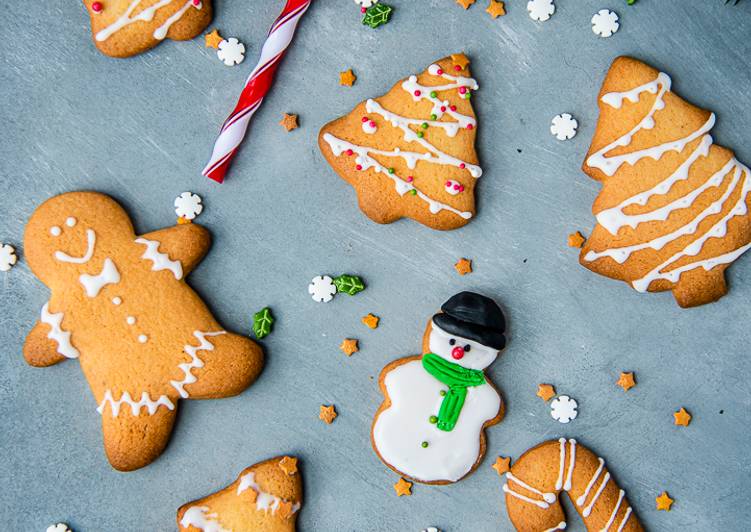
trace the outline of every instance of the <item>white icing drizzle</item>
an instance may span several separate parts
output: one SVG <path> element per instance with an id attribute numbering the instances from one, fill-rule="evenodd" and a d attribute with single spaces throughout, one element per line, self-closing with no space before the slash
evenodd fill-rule
<path id="1" fill-rule="evenodd" d="M 376 133 L 377 129 L 378 129 L 374 122 L 375 121 L 368 120 L 364 120 L 362 123 L 362 130 L 367 134 L 372 134 Z"/>
<path id="2" fill-rule="evenodd" d="M 576 502 L 579 507 L 583 505 L 591 489 L 604 468 L 605 463 L 603 459 L 598 457 L 599 465 L 598 469 L 595 472 L 582 495 L 578 498 Z"/>
<path id="3" fill-rule="evenodd" d="M 565 438 L 559 438 L 560 454 L 559 471 L 555 487 L 556 490 L 560 490 L 563 485 L 563 479 L 565 463 Z"/>
<path id="4" fill-rule="evenodd" d="M 117 284 L 120 280 L 120 275 L 113 261 L 109 258 L 105 258 L 101 272 L 95 275 L 83 274 L 79 276 L 79 282 L 83 285 L 87 295 L 90 298 L 96 297 L 104 286 L 108 284 Z"/>
<path id="5" fill-rule="evenodd" d="M 601 484 L 599 488 L 594 495 L 588 506 L 583 509 L 582 514 L 585 518 L 589 516 L 594 505 L 598 499 L 600 495 L 609 481 L 610 477 L 610 473 L 606 472 L 603 478 L 603 482 Z"/>
<path id="6" fill-rule="evenodd" d="M 416 132 L 409 127 L 410 124 L 421 124 L 427 122 L 424 120 L 412 119 L 403 117 L 387 110 L 374 100 L 370 99 L 366 102 L 366 111 L 369 113 L 375 113 L 380 115 L 394 126 L 402 130 L 405 142 L 416 142 L 431 153 L 398 152 L 398 155 L 404 158 L 410 168 L 413 168 L 417 158 L 432 163 L 466 168 L 474 178 L 478 178 L 482 175 L 482 171 L 480 167 L 461 160 L 446 153 L 440 150 L 423 138 L 419 137 Z M 410 158 L 414 158 L 411 167 L 410 164 Z M 436 122 L 442 124 L 450 124 L 452 123 Z"/>
<path id="7" fill-rule="evenodd" d="M 54 255 L 57 261 L 78 264 L 86 264 L 92 257 L 94 252 L 96 240 L 95 232 L 91 229 L 86 229 L 87 241 L 87 252 L 81 257 L 73 257 L 61 251 L 56 251 Z"/>
<path id="8" fill-rule="evenodd" d="M 71 344 L 71 332 L 63 330 L 61 324 L 64 317 L 63 312 L 53 313 L 49 311 L 49 301 L 42 306 L 40 321 L 48 325 L 51 330 L 46 336 L 57 343 L 57 352 L 67 358 L 77 358 L 81 355 L 78 350 Z"/>
<path id="9" fill-rule="evenodd" d="M 627 260 L 634 251 L 650 248 L 659 250 L 669 243 L 682 236 L 696 233 L 701 222 L 708 217 L 721 212 L 728 197 L 734 192 L 741 173 L 740 168 L 736 166 L 731 181 L 726 190 L 720 198 L 712 203 L 690 222 L 672 232 L 649 241 L 634 245 L 615 248 L 608 248 L 600 252 L 590 251 L 585 255 L 585 260 L 592 261 L 607 256 L 621 264 Z M 699 194 L 712 187 L 719 187 L 724 180 L 729 170 L 735 165 L 736 161 L 732 160 L 716 173 L 706 182 L 688 195 L 652 212 L 634 216 L 647 218 L 652 216 L 663 221 L 669 216 L 669 212 L 675 208 L 688 208 Z"/>
<path id="10" fill-rule="evenodd" d="M 160 245 L 159 241 L 149 240 L 140 237 L 135 239 L 135 242 L 146 246 L 146 250 L 142 256 L 143 259 L 152 261 L 152 271 L 170 270 L 173 274 L 176 280 L 180 280 L 183 275 L 182 264 L 177 260 L 171 260 L 167 254 L 157 251 Z"/>
<path id="11" fill-rule="evenodd" d="M 569 439 L 570 449 L 569 467 L 568 472 L 565 483 L 563 489 L 568 492 L 572 486 L 572 476 L 574 468 L 576 456 L 576 440 L 572 439 Z"/>
<path id="12" fill-rule="evenodd" d="M 502 489 L 506 493 L 526 502 L 533 504 L 537 506 L 542 509 L 548 509 L 550 505 L 547 502 L 538 500 L 532 499 L 516 492 L 511 489 L 508 484 L 504 484 Z"/>
<path id="13" fill-rule="evenodd" d="M 611 515 L 606 524 L 601 530 L 600 532 L 607 532 L 615 520 L 617 513 L 619 510 L 623 499 L 625 495 L 624 490 L 620 489 L 619 492 L 619 496 L 616 504 Z"/>
<path id="14" fill-rule="evenodd" d="M 183 388 L 187 385 L 196 382 L 197 378 L 192 374 L 192 370 L 196 368 L 202 368 L 204 365 L 203 361 L 198 357 L 198 351 L 213 351 L 215 346 L 207 340 L 207 337 L 218 336 L 226 333 L 226 331 L 208 332 L 194 331 L 194 335 L 199 341 L 199 346 L 193 346 L 187 343 L 184 347 L 184 352 L 191 357 L 191 361 L 186 363 L 181 363 L 177 366 L 184 372 L 184 378 L 180 381 L 170 380 L 171 385 L 178 391 L 181 397 L 188 398 L 190 394 Z"/>
<path id="15" fill-rule="evenodd" d="M 209 513 L 209 507 L 205 506 L 192 506 L 184 513 L 180 523 L 181 527 L 187 528 L 192 526 L 204 532 L 232 532 L 222 527 L 218 520 L 218 515 L 215 513 Z"/>
<path id="16" fill-rule="evenodd" d="M 238 495 L 249 488 L 253 489 L 257 493 L 256 502 L 256 510 L 267 512 L 270 511 L 273 516 L 278 509 L 281 502 L 288 502 L 268 492 L 263 491 L 257 483 L 253 472 L 249 472 L 241 477 L 237 492 Z M 291 513 L 293 514 L 300 509 L 300 502 L 293 502 Z"/>
<path id="17" fill-rule="evenodd" d="M 170 4 L 174 0 L 161 0 L 148 8 L 144 9 L 135 16 L 131 16 L 136 7 L 141 3 L 141 0 L 133 0 L 123 14 L 110 25 L 104 28 L 96 34 L 95 39 L 100 42 L 104 41 L 121 29 L 138 21 L 149 22 L 154 18 L 156 11 Z M 186 0 L 183 6 L 174 14 L 170 17 L 158 28 L 154 31 L 153 35 L 155 39 L 160 40 L 164 39 L 170 27 L 178 20 L 182 17 L 192 4 L 192 0 Z M 199 3 L 193 6 L 197 9 L 201 9 L 203 4 Z"/>
<path id="18" fill-rule="evenodd" d="M 546 529 L 542 532 L 555 532 L 561 530 L 565 530 L 567 526 L 566 521 L 561 521 L 563 522 L 558 523 L 555 527 Z"/>
<path id="19" fill-rule="evenodd" d="M 393 124 L 396 122 L 403 125 L 413 125 L 420 126 L 424 123 L 431 127 L 437 127 L 442 128 L 447 136 L 451 138 L 455 137 L 458 132 L 461 128 L 466 128 L 467 124 L 475 125 L 475 120 L 467 116 L 463 123 L 457 122 L 448 122 L 429 119 L 425 120 L 409 118 L 401 116 L 386 110 L 375 100 L 369 99 L 366 103 L 366 111 L 370 113 L 374 112 L 380 115 Z"/>
<path id="20" fill-rule="evenodd" d="M 511 480 L 522 487 L 530 491 L 539 495 L 543 498 L 545 502 L 550 503 L 555 502 L 557 497 L 555 493 L 549 492 L 544 492 L 540 491 L 524 482 L 516 477 L 509 471 L 506 474 L 507 479 Z"/>
<path id="21" fill-rule="evenodd" d="M 631 507 L 628 507 L 626 511 L 625 515 L 620 525 L 617 530 L 617 532 L 621 532 L 625 526 L 629 518 L 633 512 Z"/>
<path id="22" fill-rule="evenodd" d="M 156 400 L 152 400 L 146 391 L 143 392 L 139 401 L 133 400 L 127 391 L 123 393 L 119 399 L 114 399 L 111 390 L 106 390 L 104 397 L 96 410 L 101 414 L 104 412 L 106 405 L 109 404 L 113 417 L 117 417 L 123 404 L 130 406 L 133 416 L 137 416 L 142 408 L 146 408 L 149 415 L 154 415 L 157 410 L 160 406 L 164 406 L 170 410 L 174 410 L 174 405 L 170 399 L 165 395 L 160 395 Z"/>
<path id="23" fill-rule="evenodd" d="M 412 190 L 414 190 L 419 198 L 429 204 L 430 213 L 436 214 L 443 210 L 447 210 L 465 219 L 472 218 L 472 212 L 464 212 L 448 205 L 433 199 L 418 189 L 411 183 L 398 176 L 396 173 L 389 173 L 387 168 L 377 162 L 374 158 L 370 157 L 369 153 L 378 153 L 385 155 L 404 156 L 407 152 L 398 151 L 390 152 L 386 152 L 372 148 L 362 147 L 336 137 L 329 133 L 325 133 L 323 138 L 330 146 L 335 156 L 339 156 L 343 152 L 348 149 L 357 154 L 356 162 L 361 165 L 363 170 L 371 168 L 391 179 L 395 185 L 397 193 L 402 196 Z"/>

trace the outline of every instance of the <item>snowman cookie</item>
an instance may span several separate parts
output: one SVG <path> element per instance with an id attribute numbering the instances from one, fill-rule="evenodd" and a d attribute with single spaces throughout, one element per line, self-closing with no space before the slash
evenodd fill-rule
<path id="1" fill-rule="evenodd" d="M 385 399 L 375 416 L 371 433 L 372 444 L 382 462 L 401 475 L 426 484 L 445 484 L 458 481 L 473 471 L 485 455 L 485 428 L 500 422 L 504 414 L 504 405 L 499 393 L 483 371 L 494 361 L 505 346 L 505 319 L 499 306 L 490 298 L 471 292 L 462 292 L 451 297 L 429 321 L 423 339 L 423 354 L 399 359 L 388 364 L 381 373 L 379 383 Z"/>
<path id="2" fill-rule="evenodd" d="M 77 357 L 89 384 L 101 417 L 105 451 L 112 466 L 123 471 L 138 469 L 156 459 L 166 446 L 175 421 L 179 399 L 219 398 L 239 394 L 255 380 L 263 366 L 263 350 L 248 338 L 225 331 L 200 298 L 184 281 L 208 250 L 210 239 L 207 230 L 196 224 L 184 224 L 137 236 L 129 217 L 115 201 L 101 193 L 75 192 L 53 197 L 38 208 L 29 221 L 24 235 L 25 256 L 32 271 L 50 290 L 50 297 L 24 344 L 24 355 L 29 365 L 43 367 Z"/>
<path id="3" fill-rule="evenodd" d="M 95 45 L 103 54 L 113 57 L 129 57 L 143 52 L 157 45 L 166 38 L 177 40 L 187 40 L 196 37 L 207 27 L 212 18 L 212 0 L 82 0 L 89 14 L 91 23 L 92 39 Z"/>

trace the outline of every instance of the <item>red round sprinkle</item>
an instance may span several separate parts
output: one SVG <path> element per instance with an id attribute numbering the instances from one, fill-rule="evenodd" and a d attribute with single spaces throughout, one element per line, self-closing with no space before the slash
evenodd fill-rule
<path id="1" fill-rule="evenodd" d="M 412 182 L 414 178 L 410 175 L 411 176 L 408 176 L 406 180 L 408 181 L 406 182 Z"/>
<path id="2" fill-rule="evenodd" d="M 459 167 L 462 169 L 464 169 L 466 167 L 465 163 L 460 163 Z"/>
<path id="3" fill-rule="evenodd" d="M 91 8 L 95 13 L 100 13 L 103 9 L 103 5 L 101 2 L 97 1 L 92 3 Z"/>
<path id="4" fill-rule="evenodd" d="M 461 66 L 457 65 L 454 65 L 454 69 L 457 71 L 461 71 L 462 70 Z"/>
<path id="5" fill-rule="evenodd" d="M 357 171 L 358 170 L 362 170 L 362 165 L 358 164 L 356 166 Z"/>
<path id="6" fill-rule="evenodd" d="M 371 120 L 368 125 L 371 127 L 375 127 L 376 126 L 375 122 Z"/>
<path id="7" fill-rule="evenodd" d="M 368 118 L 365 116 L 364 115 L 361 119 L 362 122 L 364 123 L 368 121 Z"/>
<path id="8" fill-rule="evenodd" d="M 364 13 L 362 14 L 366 13 L 367 9 L 365 7 L 361 7 L 361 13 Z"/>
<path id="9" fill-rule="evenodd" d="M 459 191 L 462 192 L 464 191 L 464 186 L 462 185 L 459 186 Z"/>
<path id="10" fill-rule="evenodd" d="M 201 0 L 192 0 L 193 5 L 197 7 L 201 4 Z"/>
<path id="11" fill-rule="evenodd" d="M 459 88 L 459 93 L 461 94 L 465 94 L 467 91 L 466 87 L 463 86 Z"/>
<path id="12" fill-rule="evenodd" d="M 420 90 L 415 90 L 414 93 L 415 96 L 418 97 L 422 95 L 420 94 L 422 94 Z"/>
<path id="13" fill-rule="evenodd" d="M 467 125 L 467 129 L 470 130 L 472 130 L 474 127 L 474 125 L 470 123 L 470 124 Z"/>
<path id="14" fill-rule="evenodd" d="M 450 181 L 446 181 L 445 185 L 446 187 L 450 187 L 451 185 L 451 181 L 449 180 Z"/>
<path id="15" fill-rule="evenodd" d="M 455 105 L 451 105 L 453 106 L 450 106 L 451 111 L 454 111 L 455 113 L 456 109 L 457 109 Z"/>
<path id="16" fill-rule="evenodd" d="M 440 67 L 437 71 L 438 76 L 439 75 L 442 75 L 444 72 Z"/>
<path id="17" fill-rule="evenodd" d="M 458 184 L 456 184 L 453 186 L 454 190 L 460 190 L 460 185 Z"/>
<path id="18" fill-rule="evenodd" d="M 353 150 L 349 149 L 347 149 L 346 154 L 346 155 L 350 156 L 353 155 Z"/>

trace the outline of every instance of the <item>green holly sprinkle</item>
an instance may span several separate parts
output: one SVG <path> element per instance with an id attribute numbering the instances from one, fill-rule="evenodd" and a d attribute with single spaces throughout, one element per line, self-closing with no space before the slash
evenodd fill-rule
<path id="1" fill-rule="evenodd" d="M 271 311 L 269 307 L 266 307 L 253 315 L 253 323 L 252 328 L 254 333 L 259 340 L 271 333 L 274 320 Z"/>
<path id="2" fill-rule="evenodd" d="M 436 98 L 437 96 L 437 92 L 435 91 L 431 91 L 430 93 L 430 97 L 432 98 Z"/>
<path id="3" fill-rule="evenodd" d="M 427 441 L 423 441 L 421 444 L 421 445 L 423 448 L 427 448 L 429 445 Z"/>
<path id="4" fill-rule="evenodd" d="M 366 289 L 364 283 L 360 277 L 355 275 L 343 274 L 333 279 L 333 280 L 338 292 L 342 292 L 352 296 Z"/>
<path id="5" fill-rule="evenodd" d="M 433 415 L 431 417 L 430 415 L 429 422 L 432 424 L 436 424 L 438 420 L 437 416 Z"/>
<path id="6" fill-rule="evenodd" d="M 390 17 L 393 10 L 392 7 L 382 3 L 378 3 L 367 9 L 364 17 L 362 20 L 362 24 L 374 29 L 389 22 Z"/>

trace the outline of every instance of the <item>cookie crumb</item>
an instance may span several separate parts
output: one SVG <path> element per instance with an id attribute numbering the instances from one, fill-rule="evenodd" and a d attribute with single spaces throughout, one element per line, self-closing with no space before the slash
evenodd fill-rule
<path id="1" fill-rule="evenodd" d="M 327 424 L 331 424 L 335 420 L 338 415 L 336 411 L 334 405 L 321 405 L 320 407 L 319 418 Z"/>
<path id="2" fill-rule="evenodd" d="M 581 248 L 584 244 L 586 240 L 582 234 L 578 231 L 575 232 L 570 234 L 569 233 L 567 241 L 569 247 L 576 248 Z"/>
<path id="3" fill-rule="evenodd" d="M 510 467 L 511 457 L 504 457 L 498 456 L 495 462 L 491 467 L 496 470 L 500 477 L 501 476 L 510 471 Z"/>
<path id="4" fill-rule="evenodd" d="M 624 391 L 627 391 L 636 385 L 635 377 L 633 372 L 621 372 L 620 377 L 616 384 L 621 387 L 622 387 Z"/>
<path id="5" fill-rule="evenodd" d="M 402 478 L 400 478 L 398 482 L 393 486 L 396 493 L 398 497 L 405 496 L 411 496 L 411 489 L 413 484 L 407 481 Z"/>
<path id="6" fill-rule="evenodd" d="M 351 68 L 339 74 L 339 84 L 343 86 L 347 86 L 349 87 L 353 86 L 357 78 L 353 72 Z"/>
<path id="7" fill-rule="evenodd" d="M 372 329 L 376 329 L 378 326 L 380 318 L 376 316 L 371 313 L 367 314 L 369 315 L 364 316 L 361 320 L 363 324 Z"/>
<path id="8" fill-rule="evenodd" d="M 670 497 L 666 491 L 663 491 L 656 499 L 656 509 L 664 511 L 670 511 L 674 500 Z"/>
<path id="9" fill-rule="evenodd" d="M 505 9 L 505 5 L 503 1 L 495 0 L 491 0 L 486 10 L 486 11 L 494 20 L 500 16 L 504 16 L 506 13 Z"/>
<path id="10" fill-rule="evenodd" d="M 293 130 L 298 128 L 298 115 L 292 114 L 284 113 L 282 120 L 278 123 L 282 126 L 289 132 Z"/>
<path id="11" fill-rule="evenodd" d="M 677 426 L 682 426 L 686 427 L 690 424 L 692 417 L 690 413 L 685 410 L 682 406 L 679 411 L 673 414 L 674 418 L 674 424 Z"/>
<path id="12" fill-rule="evenodd" d="M 556 392 L 554 386 L 550 384 L 538 384 L 538 388 L 536 394 L 536 395 L 542 399 L 546 402 L 548 401 L 556 395 Z"/>
<path id="13" fill-rule="evenodd" d="M 345 338 L 339 347 L 341 351 L 345 353 L 348 357 L 355 353 L 359 351 L 358 340 L 356 339 Z"/>
<path id="14" fill-rule="evenodd" d="M 205 46 L 208 48 L 218 49 L 220 44 L 224 39 L 219 33 L 217 29 L 215 29 L 204 36 L 205 40 Z"/>
<path id="15" fill-rule="evenodd" d="M 289 476 L 293 475 L 297 473 L 297 458 L 288 456 L 284 456 L 280 461 L 278 465 L 285 473 Z"/>
<path id="16" fill-rule="evenodd" d="M 462 258 L 455 263 L 454 267 L 459 274 L 459 275 L 463 276 L 469 273 L 472 273 L 472 262 L 470 259 Z"/>

